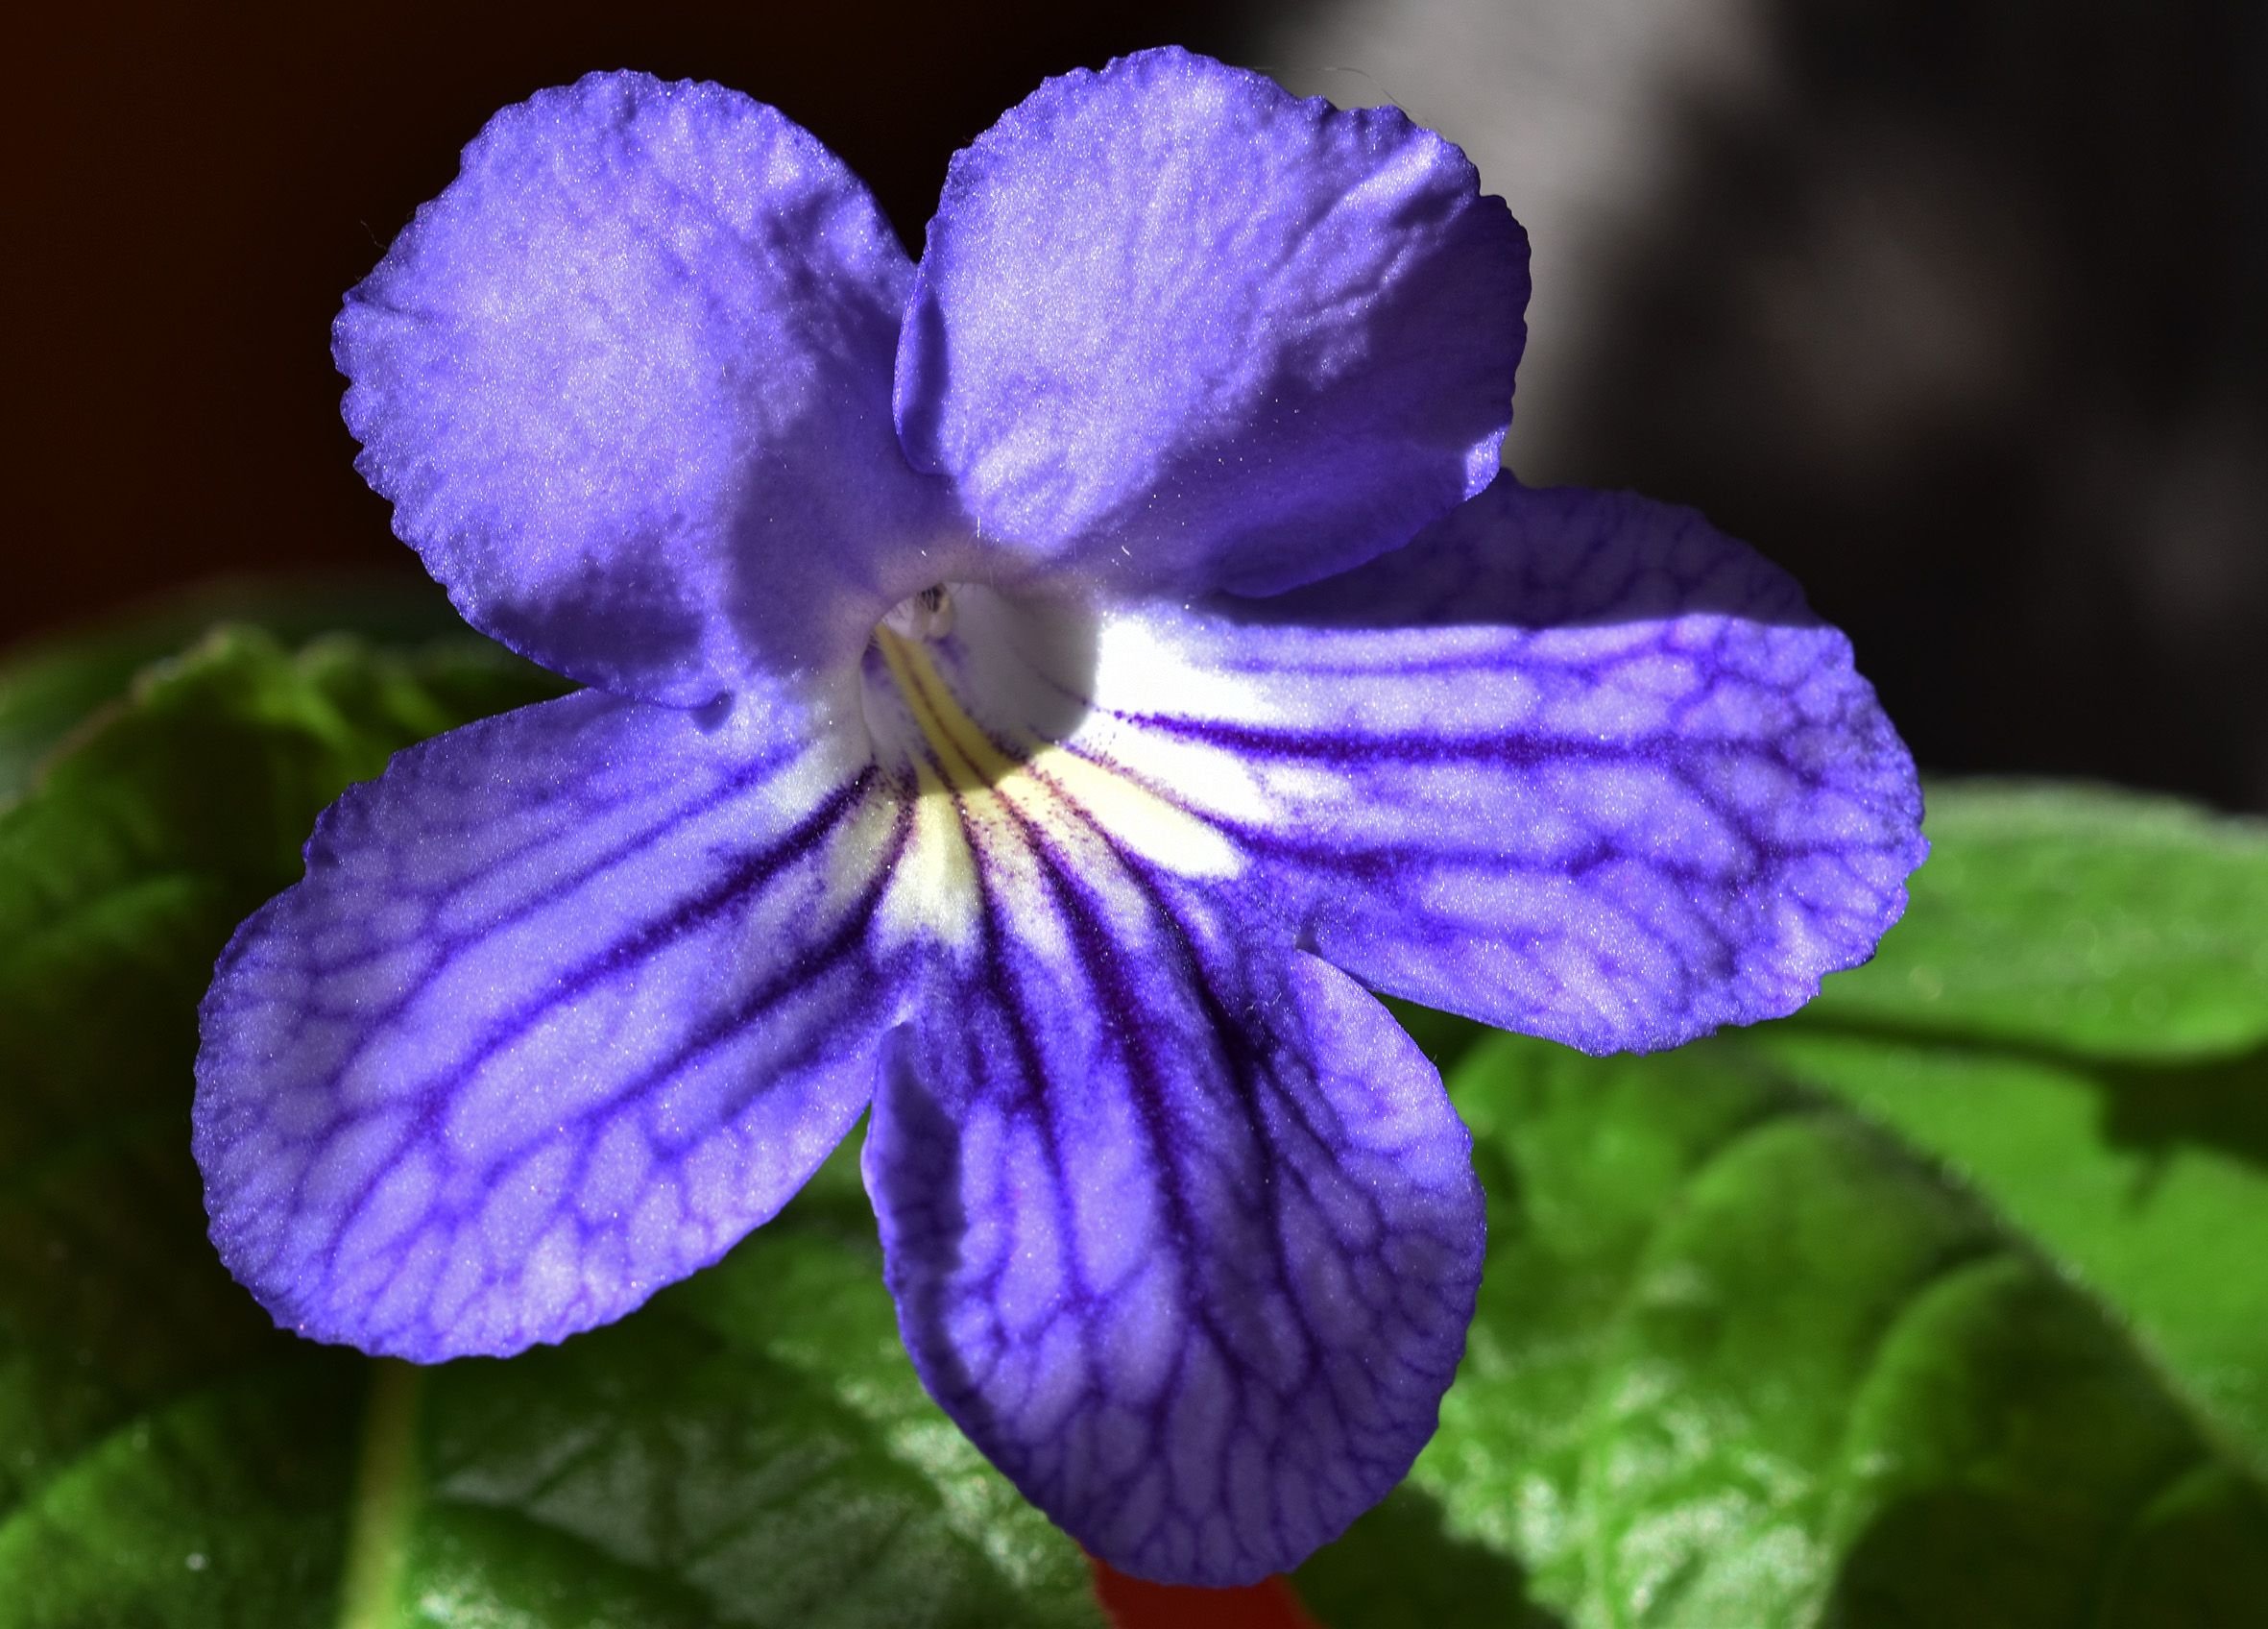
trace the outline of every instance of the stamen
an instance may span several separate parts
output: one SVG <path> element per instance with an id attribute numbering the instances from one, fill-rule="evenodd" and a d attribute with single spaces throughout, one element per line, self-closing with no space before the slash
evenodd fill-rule
<path id="1" fill-rule="evenodd" d="M 940 639 L 951 633 L 953 622 L 953 603 L 947 585 L 938 582 L 902 601 L 883 617 L 881 625 L 908 639 Z"/>

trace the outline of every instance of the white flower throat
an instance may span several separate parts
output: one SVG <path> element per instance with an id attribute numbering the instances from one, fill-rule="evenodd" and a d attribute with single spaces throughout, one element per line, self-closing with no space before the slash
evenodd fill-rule
<path id="1" fill-rule="evenodd" d="M 1111 721 L 1094 703 L 1095 619 L 1072 605 L 1019 600 L 982 585 L 940 584 L 900 601 L 877 625 L 862 662 L 863 705 L 878 765 L 890 782 L 895 874 L 882 906 L 884 920 L 902 931 L 926 931 L 957 945 L 972 944 L 987 903 L 1028 941 L 1044 946 L 1061 941 L 1052 900 L 1059 887 L 1076 887 L 1127 928 L 1146 913 L 1127 863 L 1145 862 L 1186 875 L 1228 875 L 1242 868 L 1242 857 L 1220 830 L 1116 761 L 1100 744 Z"/>

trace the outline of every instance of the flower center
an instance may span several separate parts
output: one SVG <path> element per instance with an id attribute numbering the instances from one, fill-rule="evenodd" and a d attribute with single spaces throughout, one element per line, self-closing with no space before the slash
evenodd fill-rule
<path id="1" fill-rule="evenodd" d="M 863 663 L 863 703 L 879 764 L 901 772 L 927 770 L 956 790 L 995 785 L 1076 731 L 1087 711 L 1094 663 L 1093 620 L 1071 606 L 1017 600 L 984 585 L 937 583 L 899 602 L 876 625 Z"/>
<path id="2" fill-rule="evenodd" d="M 953 591 L 947 584 L 937 583 L 902 601 L 883 617 L 881 626 L 905 639 L 942 639 L 953 631 L 954 605 Z"/>
<path id="3" fill-rule="evenodd" d="M 1062 940 L 1051 890 L 1074 878 L 1078 888 L 1110 902 L 1130 920 L 1144 910 L 1134 870 L 1146 863 L 1189 875 L 1220 875 L 1241 864 L 1222 833 L 1119 760 L 1109 744 L 1123 730 L 1091 701 L 1097 686 L 1097 620 L 1074 604 L 1019 598 L 980 584 L 944 584 L 905 599 L 876 625 L 862 662 L 862 700 L 877 765 L 897 786 L 891 827 L 897 875 L 885 899 L 884 920 L 965 945 L 987 908 L 1035 944 Z"/>

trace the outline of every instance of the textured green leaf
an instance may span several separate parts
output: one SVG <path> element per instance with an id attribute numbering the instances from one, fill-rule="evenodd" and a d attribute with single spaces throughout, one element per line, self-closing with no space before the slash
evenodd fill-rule
<path id="1" fill-rule="evenodd" d="M 2268 823 L 2215 817 L 2166 800 L 2083 789 L 1987 785 L 1942 789 L 1932 798 L 1930 826 L 1939 853 L 1917 879 L 1913 910 L 1874 963 L 1836 980 L 1814 1009 L 1758 1034 L 1787 1068 L 1830 1090 L 1958 1173 L 2119 1316 L 2235 1455 L 2268 1471 Z"/>
<path id="2" fill-rule="evenodd" d="M 1856 1025 L 1870 1021 L 2101 1056 L 2172 1058 L 2236 1052 L 2268 1043 L 2268 825 L 2214 816 L 2175 800 L 2087 787 L 1984 782 L 1932 787 L 1926 824 L 1934 853 L 1913 881 L 1911 909 L 1869 967 L 1831 979 L 1805 1016 Z"/>
<path id="3" fill-rule="evenodd" d="M 2268 1614 L 2268 829 L 2159 799 L 2081 788 L 1982 784 L 1934 789 L 1928 826 L 1936 849 L 1882 954 L 1793 1019 L 1653 1059 L 1590 1060 L 1418 1012 L 1407 1015 L 1475 1126 L 1493 1235 L 1481 1318 L 1438 1438 L 1397 1498 L 1301 1572 L 1301 1590 L 1337 1629 L 1394 1621 L 1392 1584 L 1411 1553 L 1493 1583 L 1479 1594 L 1439 1594 L 1436 1622 L 1517 1621 L 1546 1609 L 1589 1623 L 2223 1624 Z"/>
<path id="4" fill-rule="evenodd" d="M 1387 1583 L 1403 1568 L 1493 1570 L 1497 1599 L 1445 1604 L 1432 1621 L 1675 1625 L 1878 1624 L 2156 1625 L 2239 1622 L 2268 1600 L 2268 1504 L 2216 1435 L 2116 1321 L 1971 1196 L 1845 1106 L 1792 1079 L 1763 1047 L 1727 1039 L 1648 1059 L 1591 1059 L 1534 1041 L 1492 1036 L 1466 1056 L 1452 1081 L 1490 1191 L 1491 1257 L 1466 1363 L 1405 1493 L 1301 1571 L 1302 1593 L 1335 1629 L 1397 1622 Z"/>
<path id="5" fill-rule="evenodd" d="M 555 682 L 470 639 L 407 656 L 331 639 L 292 655 L 259 633 L 230 631 L 143 678 L 0 819 L 0 1625 L 321 1625 L 1048 1624 L 1096 1620 L 1082 1561 L 929 1405 L 899 1348 L 864 1200 L 841 1166 L 729 1259 L 616 1326 L 506 1363 L 471 1361 L 421 1372 L 312 1346 L 277 1331 L 218 1265 L 207 1243 L 186 1132 L 195 1002 L 234 922 L 299 872 L 298 850 L 319 808 L 410 740 L 552 692 Z"/>

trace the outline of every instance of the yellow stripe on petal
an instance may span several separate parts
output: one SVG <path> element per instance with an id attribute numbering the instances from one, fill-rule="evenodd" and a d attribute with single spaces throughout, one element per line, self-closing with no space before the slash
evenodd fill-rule
<path id="1" fill-rule="evenodd" d="M 975 862 L 951 794 L 929 764 L 916 764 L 918 781 L 907 838 L 891 882 L 879 907 L 883 947 L 924 935 L 961 948 L 974 942 L 982 911 Z"/>
<path id="2" fill-rule="evenodd" d="M 928 762 L 917 759 L 916 847 L 929 843 L 921 886 L 909 887 L 897 918 L 910 928 L 917 922 L 958 943 L 960 923 L 974 927 L 979 862 L 993 884 L 994 899 L 1042 955 L 1069 955 L 1064 927 L 1049 900 L 1034 839 L 1044 840 L 1107 908 L 1118 931 L 1138 933 L 1150 912 L 1113 845 L 1155 865 L 1190 876 L 1227 876 L 1242 868 L 1241 856 L 1224 835 L 1208 822 L 1109 766 L 1026 732 L 1006 748 L 963 708 L 926 647 L 884 626 L 875 635 L 881 654 L 927 749 Z M 910 870 L 916 860 L 911 849 L 900 863 Z"/>

